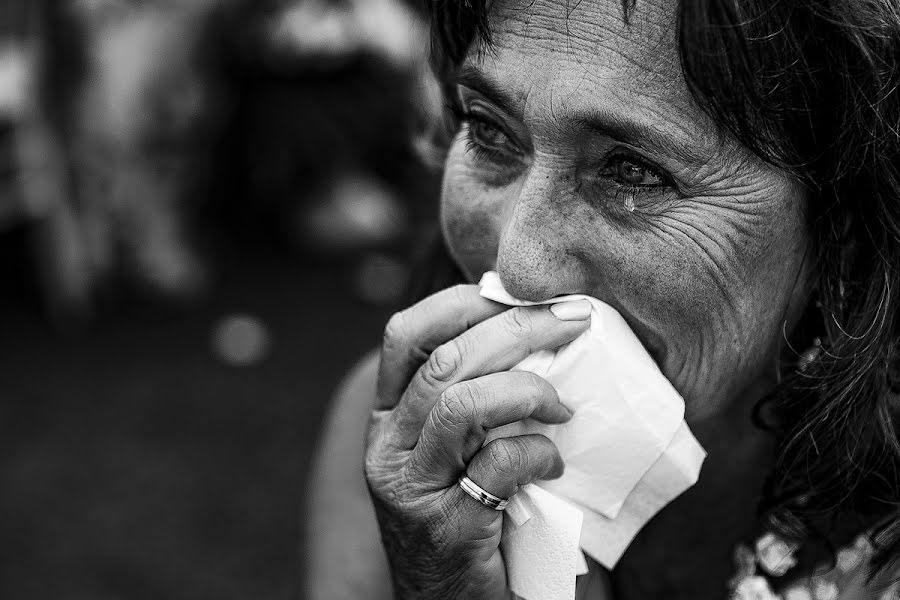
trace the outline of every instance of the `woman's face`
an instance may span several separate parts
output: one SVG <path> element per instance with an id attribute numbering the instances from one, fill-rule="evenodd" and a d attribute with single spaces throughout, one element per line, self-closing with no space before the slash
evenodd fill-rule
<path id="1" fill-rule="evenodd" d="M 540 300 L 567 293 L 589 293 L 618 309 L 686 400 L 688 418 L 695 423 L 759 396 L 774 384 L 785 333 L 806 302 L 808 274 L 804 263 L 809 241 L 804 219 L 804 190 L 791 177 L 756 160 L 746 148 L 722 134 L 690 98 L 678 59 L 674 3 L 664 0 L 638 0 L 626 26 L 617 0 L 497 0 L 491 10 L 493 48 L 480 53 L 474 49 L 460 73 L 456 97 L 465 122 L 448 155 L 442 193 L 442 224 L 452 255 L 473 282 L 486 270 L 497 269 L 508 291 L 521 299 Z"/>

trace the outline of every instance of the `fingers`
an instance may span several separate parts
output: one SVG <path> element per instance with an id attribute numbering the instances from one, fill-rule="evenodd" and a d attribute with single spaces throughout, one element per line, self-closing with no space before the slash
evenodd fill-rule
<path id="1" fill-rule="evenodd" d="M 444 391 L 430 413 L 410 458 L 410 466 L 421 473 L 429 475 L 429 480 L 439 488 L 453 482 L 484 443 L 488 430 L 531 417 L 543 423 L 554 424 L 567 422 L 572 414 L 559 400 L 557 391 L 544 379 L 530 372 L 502 372 L 455 384 Z"/>
<path id="2" fill-rule="evenodd" d="M 477 285 L 459 285 L 440 292 L 393 316 L 388 323 L 385 330 L 379 369 L 376 409 L 389 409 L 395 406 L 415 373 L 437 347 L 478 323 L 507 310 L 507 307 L 481 297 Z"/>
<path id="3" fill-rule="evenodd" d="M 508 370 L 536 351 L 556 348 L 574 339 L 589 327 L 590 304 L 582 300 L 588 309 L 578 314 L 583 316 L 583 320 L 564 320 L 558 317 L 546 306 L 522 307 L 513 308 L 482 322 L 435 349 L 426 362 L 417 371 L 398 404 L 389 417 L 394 430 L 391 437 L 401 448 L 412 449 L 417 442 L 424 423 L 441 394 L 455 384 L 491 373 Z M 565 315 L 571 318 L 571 312 Z"/>
<path id="4" fill-rule="evenodd" d="M 532 434 L 493 440 L 477 453 L 468 466 L 466 473 L 471 480 L 488 492 L 503 499 L 509 498 L 517 492 L 519 487 L 537 480 L 558 478 L 563 474 L 564 464 L 553 441 L 542 435 Z"/>

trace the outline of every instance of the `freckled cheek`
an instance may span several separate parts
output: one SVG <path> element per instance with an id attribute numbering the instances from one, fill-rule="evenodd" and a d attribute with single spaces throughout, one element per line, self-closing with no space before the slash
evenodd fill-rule
<path id="1" fill-rule="evenodd" d="M 649 328 L 652 339 L 648 340 L 663 371 L 681 393 L 687 397 L 707 395 L 700 390 L 707 390 L 730 369 L 726 366 L 737 358 L 719 346 L 722 341 L 733 336 L 734 315 L 730 315 L 727 302 L 694 248 L 681 246 L 671 238 L 654 239 L 642 236 L 640 240 L 626 240 L 616 251 L 606 254 L 609 258 L 603 269 L 611 293 L 630 315 Z"/>
<path id="2" fill-rule="evenodd" d="M 493 268 L 496 257 L 499 240 L 503 225 L 504 202 L 502 190 L 488 189 L 478 183 L 466 169 L 448 164 L 443 183 L 441 201 L 441 224 L 444 237 L 451 253 L 463 269 L 471 275 L 476 275 L 485 270 Z"/>
<path id="3" fill-rule="evenodd" d="M 732 398 L 744 388 L 748 381 L 768 372 L 781 332 L 781 322 L 797 266 L 788 254 L 771 251 L 782 260 L 765 259 L 751 240 L 727 246 L 731 260 L 726 263 L 710 259 L 713 247 L 701 248 L 692 240 L 667 236 L 652 240 L 645 238 L 640 250 L 623 257 L 617 281 L 623 302 L 637 319 L 646 323 L 661 339 L 665 350 L 660 358 L 662 370 L 687 400 L 692 413 L 716 409 L 717 404 L 708 404 L 714 398 Z"/>
<path id="4" fill-rule="evenodd" d="M 735 323 L 734 315 L 730 313 L 728 301 L 721 292 L 721 288 L 713 281 L 709 270 L 689 260 L 674 260 L 669 264 L 661 264 L 655 295 L 658 300 L 656 317 L 671 342 L 672 358 L 669 368 L 678 371 L 681 378 L 688 377 L 697 385 L 699 379 L 719 379 L 714 371 L 719 371 L 730 362 L 729 352 L 722 353 L 724 342 L 735 335 L 730 330 Z M 714 357 L 718 364 L 712 362 Z"/>
<path id="5" fill-rule="evenodd" d="M 648 323 L 670 340 L 678 342 L 687 341 L 710 324 L 710 307 L 722 307 L 721 298 L 715 298 L 715 288 L 706 277 L 706 273 L 690 260 L 690 255 L 671 246 L 655 249 L 649 244 L 644 244 L 634 253 L 629 252 L 613 265 L 611 271 L 619 274 L 615 279 L 619 288 L 617 295 L 630 305 L 636 316 Z"/>

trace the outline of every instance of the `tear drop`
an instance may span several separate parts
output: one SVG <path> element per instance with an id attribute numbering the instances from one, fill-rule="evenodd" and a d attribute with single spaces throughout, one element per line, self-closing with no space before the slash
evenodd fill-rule
<path id="1" fill-rule="evenodd" d="M 628 195 L 625 199 L 624 204 L 624 208 L 629 212 L 633 212 L 635 209 L 634 197 L 632 195 Z"/>

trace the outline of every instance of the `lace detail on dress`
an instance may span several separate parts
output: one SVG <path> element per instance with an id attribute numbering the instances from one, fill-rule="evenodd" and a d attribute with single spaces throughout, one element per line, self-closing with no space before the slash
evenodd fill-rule
<path id="1" fill-rule="evenodd" d="M 730 600 L 838 600 L 842 594 L 850 592 L 865 593 L 864 581 L 868 564 L 873 554 L 873 548 L 867 535 L 860 535 L 853 544 L 837 551 L 835 567 L 829 570 L 819 568 L 810 576 L 793 583 L 780 594 L 772 590 L 766 575 L 778 577 L 784 576 L 797 562 L 795 555 L 798 547 L 783 540 L 768 532 L 757 541 L 753 549 L 746 545 L 736 547 L 734 559 L 737 573 L 729 583 Z M 854 597 L 874 598 L 878 600 L 900 600 L 900 583 L 895 583 L 873 593 Z"/>

